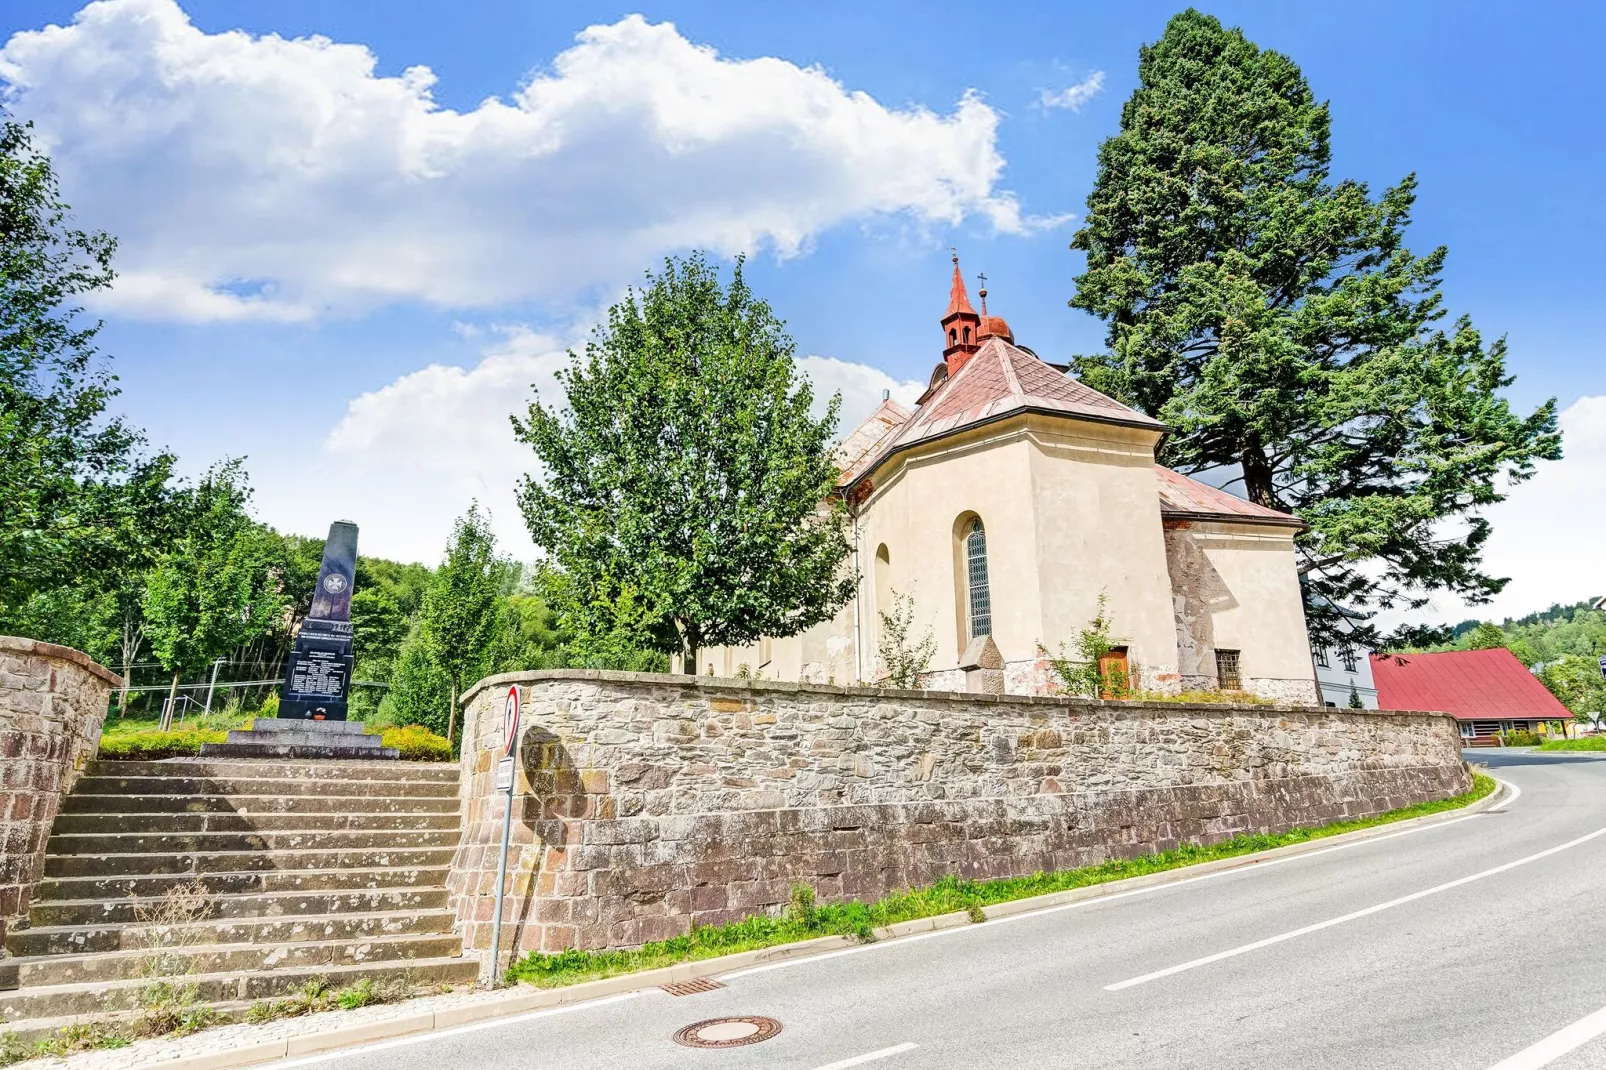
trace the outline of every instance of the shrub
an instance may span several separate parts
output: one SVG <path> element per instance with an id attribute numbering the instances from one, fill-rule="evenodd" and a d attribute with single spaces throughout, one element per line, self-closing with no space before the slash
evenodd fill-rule
<path id="1" fill-rule="evenodd" d="M 382 746 L 398 748 L 402 760 L 417 761 L 452 761 L 452 745 L 444 738 L 419 725 L 386 728 L 382 734 Z"/>
<path id="2" fill-rule="evenodd" d="M 163 732 L 155 729 L 104 735 L 99 743 L 98 758 L 118 760 L 153 760 L 175 757 L 199 755 L 202 743 L 221 743 L 226 741 L 227 731 L 184 728 L 175 731 Z"/>
<path id="3" fill-rule="evenodd" d="M 1096 613 L 1088 627 L 1079 631 L 1074 642 L 1076 649 L 1074 657 L 1061 642 L 1057 654 L 1038 644 L 1039 656 L 1048 661 L 1063 693 L 1091 698 L 1122 699 L 1130 697 L 1131 689 L 1127 674 L 1108 660 L 1125 641 L 1112 635 L 1106 593 L 1102 590 L 1098 596 Z"/>
<path id="4" fill-rule="evenodd" d="M 275 691 L 264 700 L 257 715 L 264 718 L 276 718 L 278 713 L 280 698 L 279 692 Z"/>
<path id="5" fill-rule="evenodd" d="M 1537 746 L 1545 742 L 1545 736 L 1519 730 L 1504 733 L 1503 739 L 1506 746 Z"/>
<path id="6" fill-rule="evenodd" d="M 919 687 L 919 678 L 928 669 L 936 649 L 936 640 L 929 626 L 917 640 L 910 635 L 914 626 L 915 608 L 913 598 L 894 590 L 891 596 L 891 612 L 880 612 L 881 627 L 878 648 L 881 666 L 886 675 L 884 683 L 894 688 L 913 689 Z"/>

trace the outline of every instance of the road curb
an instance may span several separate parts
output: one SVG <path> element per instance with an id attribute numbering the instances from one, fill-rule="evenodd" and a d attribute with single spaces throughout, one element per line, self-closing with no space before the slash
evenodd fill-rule
<path id="1" fill-rule="evenodd" d="M 669 966 L 557 988 L 522 987 L 484 1001 L 396 1018 L 336 1027 L 324 1031 L 208 1053 L 142 1063 L 139 1070 L 219 1070 L 326 1052 L 341 1048 L 444 1029 L 653 988 L 676 981 L 700 978 L 862 946 L 858 940 L 843 935 L 819 938 Z M 1493 809 L 1512 797 L 1507 782 L 1493 777 L 1498 787 L 1486 797 L 1464 807 L 1235 857 L 983 907 L 988 921 L 1189 880 L 1455 820 Z M 877 942 L 978 923 L 963 911 L 887 925 L 873 931 Z"/>

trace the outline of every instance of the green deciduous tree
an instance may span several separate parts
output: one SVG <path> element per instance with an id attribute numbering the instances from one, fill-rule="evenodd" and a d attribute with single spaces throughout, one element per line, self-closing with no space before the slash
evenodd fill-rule
<path id="1" fill-rule="evenodd" d="M 1501 627 L 1489 622 L 1483 622 L 1465 636 L 1459 646 L 1462 650 L 1481 650 L 1507 647 L 1507 638 Z"/>
<path id="2" fill-rule="evenodd" d="M 701 255 L 674 261 L 609 310 L 607 323 L 561 375 L 568 406 L 562 413 L 532 402 L 526 420 L 513 420 L 519 438 L 534 448 L 544 472 L 520 483 L 521 505 L 532 536 L 567 577 L 570 602 L 562 608 L 578 636 L 610 631 L 607 609 L 627 603 L 658 650 L 681 655 L 689 672 L 701 647 L 794 634 L 833 615 L 852 593 L 853 579 L 842 566 L 849 552 L 838 507 L 825 505 L 838 478 L 831 447 L 838 403 L 834 398 L 823 420 L 811 416 L 812 390 L 793 364 L 793 343 L 768 305 L 751 293 L 739 262 L 728 287 Z"/>
<path id="3" fill-rule="evenodd" d="M 1366 608 L 1424 604 L 1426 592 L 1445 589 L 1473 602 L 1491 597 L 1506 582 L 1483 572 L 1480 552 L 1490 530 L 1479 509 L 1502 499 L 1505 484 L 1530 477 L 1536 461 L 1561 455 L 1553 401 L 1524 418 L 1499 393 L 1509 384 L 1503 339 L 1487 344 L 1466 317 L 1445 328 L 1440 281 L 1446 250 L 1414 256 L 1403 242 L 1417 188 L 1413 175 L 1374 198 L 1363 182 L 1330 180 L 1330 117 L 1290 58 L 1258 47 L 1212 18 L 1191 9 L 1171 19 L 1161 40 L 1140 50 L 1139 86 L 1123 108 L 1120 133 L 1104 142 L 1085 224 L 1072 243 L 1088 257 L 1071 304 L 1107 320 L 1109 353 L 1078 358 L 1076 370 L 1089 384 L 1128 401 L 1171 426 L 1163 460 L 1185 471 L 1235 477 L 1253 502 L 1297 513 L 1310 526 L 1298 539 L 1308 612 L 1317 640 L 1333 639 L 1338 605 Z"/>
<path id="4" fill-rule="evenodd" d="M 111 258 L 115 244 L 108 235 L 70 228 L 50 160 L 32 146 L 29 127 L 0 116 L 0 630 L 14 627 L 31 597 L 61 587 L 116 587 L 99 581 L 105 576 L 121 576 L 149 565 L 149 533 L 162 527 L 171 503 L 170 477 L 173 458 L 167 454 L 143 456 L 141 435 L 104 411 L 115 390 L 115 379 L 97 357 L 94 343 L 101 324 L 85 319 L 77 302 L 112 282 Z"/>
<path id="5" fill-rule="evenodd" d="M 510 563 L 497 556 L 488 517 L 475 505 L 457 521 L 443 561 L 423 595 L 418 632 L 422 650 L 445 678 L 450 689 L 445 738 L 453 739 L 457 701 L 464 688 L 485 673 L 495 661 L 501 623 L 500 598 Z"/>
<path id="6" fill-rule="evenodd" d="M 237 461 L 213 467 L 185 497 L 181 532 L 169 550 L 160 557 L 147 582 L 143 606 L 152 651 L 166 670 L 172 673 L 171 701 L 184 672 L 197 672 L 218 657 L 273 627 L 287 606 L 280 575 L 283 543 L 273 531 L 253 521 L 246 511 L 250 493 Z M 171 718 L 171 702 L 163 727 Z"/>
<path id="7" fill-rule="evenodd" d="M 1606 713 L 1606 681 L 1597 658 L 1592 656 L 1567 654 L 1541 668 L 1537 675 L 1550 691 L 1577 717 L 1585 718 L 1592 713 Z"/>

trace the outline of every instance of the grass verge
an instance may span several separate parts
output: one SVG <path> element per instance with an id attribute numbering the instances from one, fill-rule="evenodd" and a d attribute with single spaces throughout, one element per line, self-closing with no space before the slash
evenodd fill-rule
<path id="1" fill-rule="evenodd" d="M 1491 777 L 1475 772 L 1472 790 L 1449 799 L 1419 804 L 1367 818 L 1293 829 L 1280 834 L 1245 834 L 1208 846 L 1186 845 L 1173 850 L 1064 871 L 987 881 L 971 881 L 948 876 L 929 886 L 896 892 L 875 901 L 816 905 L 812 889 L 802 884 L 793 886 L 791 902 L 781 911 L 720 925 L 696 928 L 685 935 L 627 950 L 534 952 L 513 964 L 505 975 L 509 981 L 523 981 L 539 987 L 558 987 L 664 966 L 833 935 L 848 935 L 868 942 L 877 928 L 899 922 L 963 911 L 974 921 L 984 920 L 984 906 L 1134 877 L 1263 851 L 1464 807 L 1490 794 L 1497 785 Z"/>
<path id="2" fill-rule="evenodd" d="M 161 981 L 147 988 L 144 1008 L 136 1020 L 121 1024 L 91 1021 L 70 1025 L 43 1039 L 24 1041 L 14 1032 L 0 1031 L 0 1069 L 35 1058 L 62 1058 L 80 1052 L 123 1048 L 136 1040 L 164 1036 L 184 1036 L 233 1021 L 209 1007 L 193 1003 L 193 991 Z M 411 985 L 401 981 L 375 982 L 365 978 L 341 989 L 331 988 L 323 978 L 314 978 L 284 999 L 258 1001 L 236 1020 L 254 1024 L 338 1009 L 348 1010 L 406 999 L 417 993 Z"/>
<path id="3" fill-rule="evenodd" d="M 1541 751 L 1606 751 L 1606 737 L 1598 735 L 1571 739 L 1548 740 L 1538 745 L 1537 749 Z"/>

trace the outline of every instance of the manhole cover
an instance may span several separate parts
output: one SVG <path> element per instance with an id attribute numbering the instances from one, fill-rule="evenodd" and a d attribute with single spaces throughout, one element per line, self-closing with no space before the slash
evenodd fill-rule
<path id="1" fill-rule="evenodd" d="M 674 1035 L 675 1042 L 684 1046 L 699 1048 L 726 1048 L 748 1045 L 771 1039 L 782 1031 L 781 1023 L 773 1018 L 754 1016 L 711 1019 L 685 1026 Z"/>
<path id="2" fill-rule="evenodd" d="M 707 977 L 668 983 L 659 987 L 664 991 L 673 996 L 684 996 L 717 990 L 726 987 L 723 983 Z"/>

